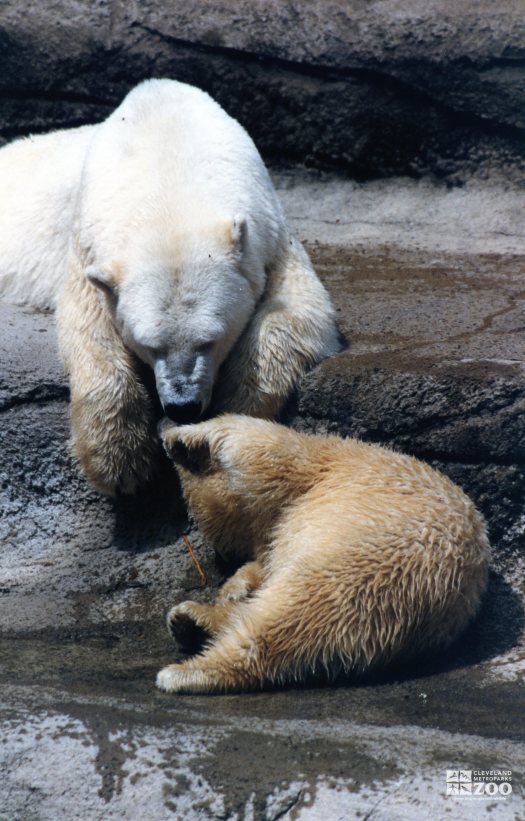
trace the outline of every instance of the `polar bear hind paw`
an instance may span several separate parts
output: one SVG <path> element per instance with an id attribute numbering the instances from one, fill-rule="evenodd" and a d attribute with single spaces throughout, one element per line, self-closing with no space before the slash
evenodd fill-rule
<path id="1" fill-rule="evenodd" d="M 174 664 L 161 669 L 157 675 L 156 682 L 158 688 L 166 692 L 175 693 L 184 693 L 209 692 L 214 689 L 213 684 L 204 670 L 186 670 L 184 664 Z"/>
<path id="2" fill-rule="evenodd" d="M 183 651 L 190 652 L 195 652 L 202 647 L 206 640 L 210 637 L 210 633 L 205 624 L 200 623 L 199 616 L 199 604 L 189 601 L 173 607 L 168 613 L 167 618 L 167 623 L 168 631 L 177 642 Z"/>

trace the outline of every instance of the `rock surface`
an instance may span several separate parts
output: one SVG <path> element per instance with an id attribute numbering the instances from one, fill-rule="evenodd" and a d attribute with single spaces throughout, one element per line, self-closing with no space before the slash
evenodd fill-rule
<path id="1" fill-rule="evenodd" d="M 0 306 L 1 519 L 0 590 L 0 818 L 5 820 L 134 819 L 345 819 L 363 816 L 379 821 L 473 816 L 471 802 L 444 796 L 446 769 L 512 769 L 514 791 L 506 800 L 477 800 L 476 817 L 503 821 L 524 816 L 525 743 L 523 686 L 525 674 L 523 559 L 523 405 L 525 393 L 523 334 L 523 238 L 509 230 L 503 252 L 491 255 L 478 251 L 481 238 L 466 225 L 451 227 L 454 252 L 431 226 L 398 234 L 398 245 L 378 246 L 375 238 L 394 193 L 405 203 L 412 184 L 397 180 L 390 190 L 350 186 L 356 211 L 368 202 L 368 234 L 359 223 L 359 246 L 351 242 L 357 228 L 342 208 L 338 225 L 331 225 L 331 205 L 345 196 L 338 181 L 326 182 L 323 200 L 311 178 L 281 179 L 282 194 L 298 234 L 318 241 L 309 249 L 333 297 L 350 347 L 308 375 L 286 413 L 294 425 L 320 430 L 333 429 L 389 443 L 432 460 L 468 490 L 488 516 L 494 548 L 493 571 L 480 618 L 451 652 L 362 684 L 221 697 L 171 697 L 154 690 L 154 674 L 176 654 L 163 625 L 167 607 L 187 598 L 210 599 L 223 576 L 194 528 L 189 534 L 209 578 L 204 590 L 179 535 L 188 525 L 174 483 L 152 489 L 138 499 L 109 502 L 92 493 L 67 454 L 67 385 L 56 355 L 52 316 L 4 304 Z M 426 190 L 427 214 L 438 213 L 442 189 Z M 499 194 L 484 191 L 494 213 L 505 206 Z M 309 189 L 315 207 L 307 214 L 303 203 Z M 414 227 L 419 208 L 403 216 Z M 463 201 L 467 214 L 478 196 Z M 459 236 L 465 252 L 456 251 Z"/>
<path id="2" fill-rule="evenodd" d="M 429 172 L 460 183 L 473 168 L 487 174 L 496 167 L 512 178 L 522 177 L 525 152 L 525 19 L 521 0 L 471 0 L 428 3 L 423 0 L 320 0 L 308 3 L 241 0 L 233 5 L 220 0 L 187 2 L 161 0 L 91 3 L 74 0 L 21 4 L 15 0 L 4 0 L 0 8 L 0 135 L 5 140 L 21 134 L 81 124 L 104 118 L 131 86 L 148 76 L 168 76 L 204 87 L 247 127 L 265 155 L 280 162 L 298 160 L 314 166 L 342 168 L 355 177 L 370 178 L 396 173 L 418 176 Z"/>

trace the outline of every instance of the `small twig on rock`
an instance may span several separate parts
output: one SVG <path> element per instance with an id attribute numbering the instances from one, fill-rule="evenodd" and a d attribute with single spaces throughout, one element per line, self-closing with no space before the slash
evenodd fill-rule
<path id="1" fill-rule="evenodd" d="M 196 555 L 189 539 L 186 534 L 182 534 L 182 538 L 195 565 L 201 579 L 203 587 L 207 585 L 207 577 Z"/>

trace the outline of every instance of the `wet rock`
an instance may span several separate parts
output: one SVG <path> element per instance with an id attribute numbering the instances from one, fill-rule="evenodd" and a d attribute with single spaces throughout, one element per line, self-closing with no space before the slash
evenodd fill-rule
<path id="1" fill-rule="evenodd" d="M 199 2 L 190 6 L 181 2 L 82 3 L 58 0 L 52 4 L 21 4 L 8 0 L 2 6 L 0 21 L 0 134 L 5 140 L 20 134 L 96 121 L 105 117 L 132 85 L 149 76 L 168 76 L 204 87 L 246 126 L 266 156 L 276 159 L 344 169 L 355 177 L 368 178 L 397 173 L 420 175 L 429 172 L 460 182 L 472 168 L 504 169 L 512 177 L 518 177 L 524 161 L 525 25 L 520 2 L 506 0 L 496 6 L 489 0 L 433 5 L 417 0 L 410 3 L 355 0 L 349 4 L 326 0 L 308 4 Z"/>

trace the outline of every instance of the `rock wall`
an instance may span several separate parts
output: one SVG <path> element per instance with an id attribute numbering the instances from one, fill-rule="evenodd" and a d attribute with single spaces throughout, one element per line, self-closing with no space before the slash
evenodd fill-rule
<path id="1" fill-rule="evenodd" d="M 317 166 L 339 168 L 360 179 L 396 174 L 422 175 L 430 172 L 460 182 L 471 170 L 503 170 L 513 178 L 523 173 L 525 149 L 525 17 L 521 0 L 476 0 L 429 2 L 422 0 L 320 0 L 307 3 L 251 0 L 183 3 L 179 0 L 110 0 L 102 3 L 74 0 L 21 4 L 15 0 L 4 0 L 0 8 L 0 137 L 6 140 L 22 134 L 96 121 L 103 118 L 136 82 L 151 76 L 169 76 L 204 87 L 247 127 L 268 159 L 281 162 L 298 161 Z"/>

